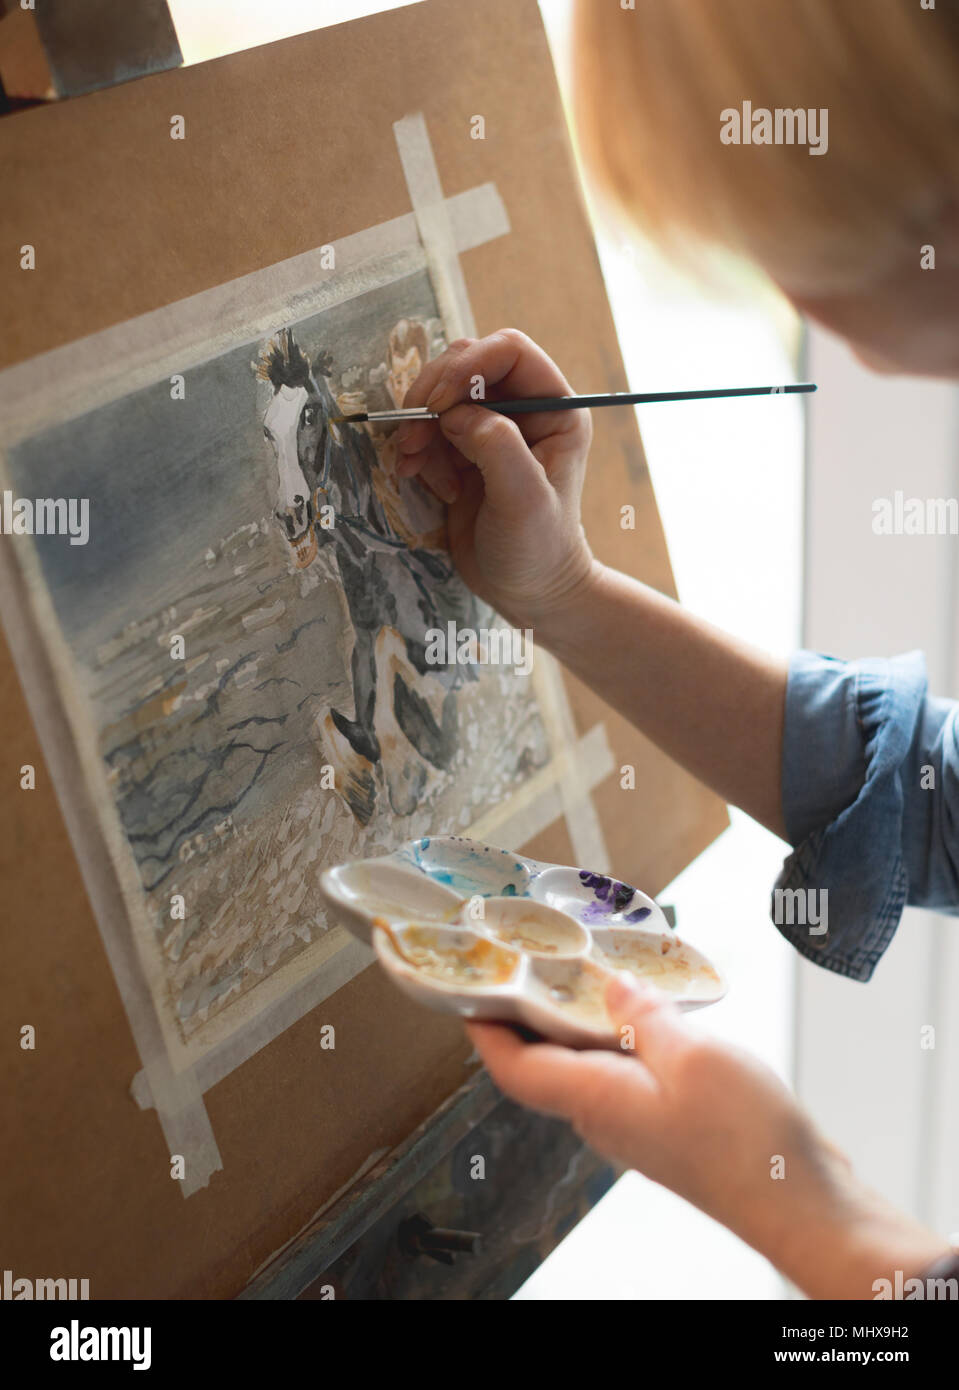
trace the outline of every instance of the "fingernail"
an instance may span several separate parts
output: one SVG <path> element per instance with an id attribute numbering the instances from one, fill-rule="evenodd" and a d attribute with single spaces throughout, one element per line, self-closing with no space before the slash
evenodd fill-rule
<path id="1" fill-rule="evenodd" d="M 441 409 L 441 403 L 445 398 L 447 394 L 447 383 L 441 382 L 436 386 L 427 399 L 426 403 L 426 409 L 433 411 Z"/>
<path id="2" fill-rule="evenodd" d="M 418 452 L 407 454 L 403 454 L 397 461 L 395 469 L 396 475 L 401 478 L 410 476 L 417 471 L 419 458 L 419 450 Z"/>

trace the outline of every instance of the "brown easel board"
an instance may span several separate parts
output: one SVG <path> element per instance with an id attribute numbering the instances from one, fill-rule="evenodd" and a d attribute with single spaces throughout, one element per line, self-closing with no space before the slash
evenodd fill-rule
<path id="1" fill-rule="evenodd" d="M 278 371 L 299 372 L 299 350 L 338 398 L 391 386 L 416 338 L 431 353 L 445 340 L 514 323 L 543 345 L 579 390 L 626 388 L 603 282 L 575 178 L 546 41 L 534 0 L 434 1 L 7 118 L 0 123 L 3 333 L 0 349 L 3 487 L 29 499 L 89 490 L 89 544 L 72 546 L 67 536 L 0 535 L 3 620 L 13 652 L 0 672 L 3 737 L 0 857 L 6 970 L 0 983 L 8 1042 L 3 1050 L 5 1265 L 24 1274 L 90 1278 L 92 1297 L 231 1297 L 341 1189 L 418 1126 L 471 1072 L 461 1027 L 405 1001 L 318 904 L 315 877 L 324 865 L 424 833 L 466 833 L 549 860 L 599 868 L 656 893 L 727 824 L 723 807 L 585 689 L 538 655 L 533 692 L 496 691 L 486 677 L 455 696 L 483 736 L 442 773 L 412 756 L 371 776 L 342 730 L 351 695 L 347 632 L 368 622 L 339 592 L 335 566 L 289 548 L 273 513 L 289 511 L 263 426 Z M 674 582 L 633 415 L 608 410 L 597 415 L 584 522 L 598 555 L 669 593 Z M 383 594 L 397 575 L 395 604 L 369 641 L 384 669 L 416 683 L 397 643 L 412 560 L 369 581 Z M 382 481 L 364 503 L 410 528 L 411 514 Z M 262 731 L 308 718 L 271 765 Z M 287 707 L 265 687 L 330 680 Z M 322 800 L 312 761 L 348 773 Z M 224 747 L 269 771 L 224 775 Z M 175 637 L 185 638 L 180 667 L 156 666 Z M 422 521 L 408 553 L 437 555 Z M 160 909 L 178 896 L 191 905 L 185 923 Z M 623 505 L 636 507 L 636 529 L 620 527 Z M 635 791 L 620 786 L 623 765 L 635 767 Z M 402 799 L 412 773 L 421 798 Z"/>

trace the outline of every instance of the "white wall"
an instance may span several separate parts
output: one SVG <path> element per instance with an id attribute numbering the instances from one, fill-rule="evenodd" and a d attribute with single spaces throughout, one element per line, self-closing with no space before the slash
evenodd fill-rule
<path id="1" fill-rule="evenodd" d="M 925 649 L 934 693 L 958 696 L 959 539 L 955 537 L 877 536 L 872 533 L 873 500 L 899 492 L 920 497 L 959 497 L 959 392 L 946 385 L 877 376 L 860 367 L 846 349 L 825 334 L 813 330 L 808 343 L 808 375 L 822 384 L 809 412 L 806 511 L 804 644 L 838 656 L 889 655 L 915 647 Z M 846 1149 L 863 1175 L 891 1198 L 946 1232 L 959 1227 L 959 1166 L 955 1162 L 959 1132 L 959 1039 L 953 1018 L 959 981 L 959 921 L 908 910 L 890 949 L 868 986 L 846 981 L 803 961 L 797 970 L 797 1088 L 827 1131 Z M 937 1026 L 936 1049 L 920 1049 L 920 1026 Z"/>
<path id="2" fill-rule="evenodd" d="M 416 0 L 168 0 L 168 6 L 173 19 L 185 64 L 200 62 L 233 52 L 402 6 Z"/>

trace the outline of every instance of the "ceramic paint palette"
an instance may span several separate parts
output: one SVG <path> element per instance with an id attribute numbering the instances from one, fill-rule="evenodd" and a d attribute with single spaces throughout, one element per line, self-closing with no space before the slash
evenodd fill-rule
<path id="1" fill-rule="evenodd" d="M 627 970 L 667 993 L 684 1010 L 715 1003 L 727 990 L 719 973 L 703 954 L 677 938 L 656 902 L 631 886 L 586 870 L 540 862 L 459 836 L 414 840 L 389 855 L 357 861 L 324 871 L 321 891 L 338 918 L 355 935 L 373 946 L 383 967 L 401 989 L 427 1006 L 469 1018 L 512 1021 L 572 1046 L 619 1046 L 619 1036 L 604 1007 L 605 989 L 612 971 Z"/>

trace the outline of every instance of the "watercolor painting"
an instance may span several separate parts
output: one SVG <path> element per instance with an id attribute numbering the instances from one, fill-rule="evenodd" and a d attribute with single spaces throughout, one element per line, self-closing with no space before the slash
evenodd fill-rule
<path id="1" fill-rule="evenodd" d="M 446 547 L 445 508 L 417 481 L 397 479 L 394 426 L 342 425 L 334 416 L 399 403 L 423 364 L 445 344 L 429 275 L 421 269 L 238 344 L 184 371 L 18 441 L 5 457 L 10 486 L 24 494 L 89 498 L 90 542 L 72 547 L 62 536 L 34 536 L 39 575 L 90 712 L 111 806 L 136 869 L 157 963 L 150 981 L 159 1012 L 186 1045 L 275 973 L 311 949 L 330 929 L 317 879 L 326 865 L 383 851 L 427 833 L 463 833 L 485 809 L 507 799 L 550 759 L 531 680 L 506 666 L 435 666 L 425 660 L 426 632 L 451 622 L 474 629 L 500 622 L 460 583 Z"/>

